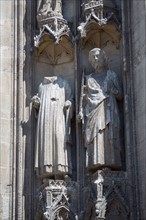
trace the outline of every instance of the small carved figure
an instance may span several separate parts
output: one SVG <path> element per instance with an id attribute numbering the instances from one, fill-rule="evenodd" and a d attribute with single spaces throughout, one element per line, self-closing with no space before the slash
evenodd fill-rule
<path id="1" fill-rule="evenodd" d="M 120 130 L 120 122 L 117 101 L 122 99 L 122 91 L 120 83 L 116 73 L 108 69 L 108 61 L 105 52 L 99 48 L 93 48 L 89 53 L 89 60 L 95 71 L 91 74 L 86 77 L 86 82 L 84 86 L 84 99 L 83 114 L 79 113 L 80 118 L 84 117 L 85 133 L 85 144 L 87 148 L 87 166 L 90 170 L 94 170 L 101 169 L 104 167 L 108 167 L 112 169 L 121 169 L 122 165 L 121 160 L 121 155 Z"/>
<path id="2" fill-rule="evenodd" d="M 38 175 L 44 177 L 44 176 L 57 175 L 61 176 L 66 174 L 71 173 L 71 160 L 69 157 L 69 153 L 67 147 L 67 143 L 69 143 L 70 129 L 70 123 L 72 112 L 72 98 L 71 89 L 69 85 L 66 80 L 61 77 L 53 76 L 55 77 L 44 77 L 44 81 L 39 85 L 39 91 L 38 95 L 32 98 L 32 103 L 34 107 L 38 112 L 37 121 L 36 144 L 35 167 Z"/>
<path id="3" fill-rule="evenodd" d="M 53 11 L 59 14 L 62 14 L 62 0 L 38 0 L 37 5 L 37 10 L 38 14 L 44 15 L 44 16 Z"/>

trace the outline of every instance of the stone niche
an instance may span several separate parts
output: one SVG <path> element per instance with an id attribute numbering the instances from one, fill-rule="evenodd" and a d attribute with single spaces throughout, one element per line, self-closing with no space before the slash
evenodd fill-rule
<path id="1" fill-rule="evenodd" d="M 123 78 L 122 74 L 121 13 L 121 7 L 118 1 L 87 0 L 77 1 L 55 0 L 37 0 L 37 15 L 36 19 L 38 23 L 39 33 L 35 37 L 34 43 L 33 64 L 33 93 L 34 97 L 32 98 L 34 121 L 33 120 L 35 130 L 34 139 L 35 150 L 41 148 L 36 154 L 40 154 L 37 165 L 39 175 L 35 174 L 36 183 L 35 187 L 38 191 L 36 213 L 36 220 L 47 219 L 53 220 L 62 219 L 84 219 L 88 220 L 97 219 L 105 219 L 109 220 L 113 219 L 128 220 L 129 210 L 126 200 L 126 177 L 124 141 L 123 114 L 123 101 L 118 102 L 120 126 L 121 164 L 120 168 L 116 166 L 111 167 L 105 163 L 95 167 L 91 171 L 86 165 L 88 151 L 85 142 L 85 134 L 83 118 L 78 119 L 80 111 L 84 109 L 83 99 L 84 93 L 85 79 L 94 71 L 88 59 L 90 51 L 94 48 L 99 48 L 107 54 L 109 69 L 115 72 L 121 84 Z M 63 94 L 70 91 L 72 95 L 71 99 L 65 99 L 66 113 L 60 107 L 57 114 L 48 110 L 54 108 L 47 100 L 49 96 L 52 103 L 59 102 L 60 98 L 64 99 Z M 63 132 L 58 136 L 57 132 L 61 132 L 55 127 L 58 113 L 64 118 L 66 123 L 62 126 Z M 62 160 L 64 164 L 55 161 L 60 161 L 59 157 L 63 157 L 61 152 L 65 151 L 61 144 L 64 137 L 66 142 L 67 151 L 71 151 Z M 48 81 L 43 82 L 45 77 L 52 85 L 52 89 L 45 90 Z M 80 18 L 74 18 L 77 14 L 76 8 L 81 7 L 80 14 Z M 70 106 L 67 101 L 71 102 L 72 106 L 72 113 L 67 113 Z M 55 98 L 56 91 L 60 91 L 60 97 Z M 67 132 L 70 134 L 70 141 L 66 140 Z M 40 97 L 38 89 L 41 83 L 41 95 Z M 98 157 L 109 157 L 103 153 Z M 51 162 L 48 162 L 50 157 L 45 154 L 52 155 Z M 42 99 L 42 95 L 47 91 L 44 99 Z M 59 79 L 60 75 L 65 80 Z M 53 90 L 55 95 L 51 97 Z M 51 144 L 48 144 L 52 137 Z M 53 136 L 49 135 L 52 131 Z M 44 105 L 40 111 L 41 105 Z M 71 172 L 67 171 L 72 168 Z M 36 135 L 40 135 L 38 139 Z M 105 140 L 104 146 L 107 144 Z M 123 183 L 122 187 L 120 181 Z M 60 124 L 64 122 L 60 121 Z"/>

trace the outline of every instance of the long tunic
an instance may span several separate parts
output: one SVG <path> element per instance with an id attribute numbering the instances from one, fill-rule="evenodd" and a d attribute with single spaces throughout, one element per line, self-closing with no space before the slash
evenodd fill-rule
<path id="1" fill-rule="evenodd" d="M 44 79 L 43 83 L 40 84 L 39 89 L 40 106 L 39 108 L 37 128 L 36 143 L 35 167 L 37 171 L 38 175 L 44 176 L 45 175 L 68 173 L 72 172 L 71 171 L 71 162 L 69 159 L 68 151 L 66 142 L 68 133 L 67 135 L 68 130 L 66 120 L 69 120 L 70 114 L 70 108 L 68 109 L 65 108 L 65 102 L 72 99 L 71 94 L 71 90 L 67 82 L 61 77 L 49 77 Z"/>
<path id="2" fill-rule="evenodd" d="M 100 73 L 94 73 L 88 76 L 86 82 L 87 90 L 85 96 L 86 97 L 85 106 L 84 111 L 85 109 L 85 142 L 87 149 L 87 167 L 90 169 L 96 169 L 104 166 L 116 169 L 120 169 L 122 165 L 121 162 L 121 146 L 119 133 L 120 131 L 120 123 L 117 102 L 118 97 L 121 97 L 121 87 L 117 77 L 115 73 L 109 70 L 107 70 Z"/>

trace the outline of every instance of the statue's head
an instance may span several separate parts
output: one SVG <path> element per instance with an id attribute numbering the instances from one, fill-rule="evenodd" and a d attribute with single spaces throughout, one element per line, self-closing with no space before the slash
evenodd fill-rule
<path id="1" fill-rule="evenodd" d="M 108 67 L 108 59 L 104 50 L 99 48 L 96 48 L 92 49 L 89 53 L 89 61 L 95 70 L 97 70 L 104 69 Z"/>

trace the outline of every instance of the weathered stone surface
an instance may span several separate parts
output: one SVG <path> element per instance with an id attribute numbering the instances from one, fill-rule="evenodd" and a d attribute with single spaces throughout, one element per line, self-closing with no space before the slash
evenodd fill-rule
<path id="1" fill-rule="evenodd" d="M 145 176 L 146 158 L 146 148 L 144 147 L 146 143 L 146 134 L 145 130 L 146 122 L 146 106 L 145 102 L 146 96 L 146 60 L 146 20 L 144 19 L 146 14 L 146 1 L 131 1 L 131 20 L 132 18 L 131 27 L 131 32 L 132 38 L 131 42 L 132 48 L 132 64 L 133 68 L 132 79 L 133 84 L 134 104 L 134 120 L 136 144 L 136 152 L 135 159 L 136 157 L 137 175 L 138 186 L 139 198 L 139 205 L 140 219 L 144 220 L 146 217 L 146 180 Z"/>
<path id="2" fill-rule="evenodd" d="M 32 98 L 32 102 L 34 107 L 36 111 L 37 122 L 36 141 L 35 167 L 38 176 L 47 176 L 58 175 L 63 176 L 66 174 L 72 173 L 71 158 L 68 145 L 71 141 L 70 134 L 71 136 L 71 123 L 70 123 L 72 116 L 72 104 L 73 98 L 72 94 L 71 89 L 67 81 L 60 76 L 54 76 L 50 77 L 45 77 L 42 83 L 40 84 L 38 94 Z"/>
<path id="3" fill-rule="evenodd" d="M 41 213 L 37 220 L 43 219 L 42 215 L 49 219 L 48 212 L 56 219 L 93 220 L 97 219 L 116 220 L 146 220 L 146 184 L 145 180 L 146 154 L 146 134 L 145 130 L 146 124 L 146 107 L 145 103 L 146 87 L 146 65 L 145 61 L 146 53 L 146 4 L 145 0 L 138 1 L 134 0 L 121 1 L 115 0 L 81 0 L 77 1 L 59 0 L 17 1 L 11 0 L 4 1 L 0 0 L 1 13 L 0 28 L 1 33 L 0 82 L 0 219 L 5 220 L 13 219 L 26 220 L 34 220 L 38 209 Z M 109 59 L 109 66 L 118 76 L 123 83 L 123 90 L 124 102 L 119 105 L 119 115 L 121 122 L 121 127 L 122 157 L 123 171 L 118 170 L 102 169 L 94 173 L 86 169 L 86 153 L 83 124 L 78 122 L 78 116 L 81 98 L 81 81 L 83 69 L 86 77 L 93 71 L 88 59 L 88 52 L 95 47 L 104 49 Z M 72 103 L 74 108 L 71 124 L 71 132 L 72 144 L 70 148 L 72 159 L 72 175 L 61 177 L 57 175 L 46 177 L 48 183 L 44 185 L 43 180 L 37 176 L 34 170 L 35 154 L 35 144 L 37 123 L 30 99 L 37 93 L 39 84 L 43 81 L 44 77 L 61 76 L 69 83 L 74 99 Z M 37 206 L 38 193 L 42 193 L 41 208 Z M 53 196 L 53 200 L 47 200 L 46 196 L 48 192 Z"/>
<path id="4" fill-rule="evenodd" d="M 1 12 L 0 26 L 1 38 L 0 45 L 0 82 L 0 205 L 0 219 L 7 220 L 12 216 L 12 172 L 13 154 L 12 135 L 13 131 L 12 130 L 12 120 L 13 98 L 13 68 L 12 70 L 13 62 L 12 55 L 14 52 L 12 45 L 13 45 L 12 30 L 13 25 L 12 8 L 12 1 L 7 1 L 7 3 L 1 0 L 0 4 Z"/>
<path id="5" fill-rule="evenodd" d="M 122 169 L 121 151 L 122 151 L 121 143 L 120 138 L 120 122 L 118 106 L 117 101 L 122 99 L 122 88 L 120 84 L 119 80 L 117 76 L 113 71 L 109 70 L 108 63 L 108 59 L 105 52 L 99 48 L 93 48 L 89 53 L 89 60 L 95 71 L 86 77 L 84 88 L 82 112 L 79 113 L 79 114 L 85 122 L 84 134 L 85 144 L 87 151 L 86 160 L 87 158 L 87 166 L 89 170 L 95 171 L 104 167 L 109 167 L 112 169 Z"/>

